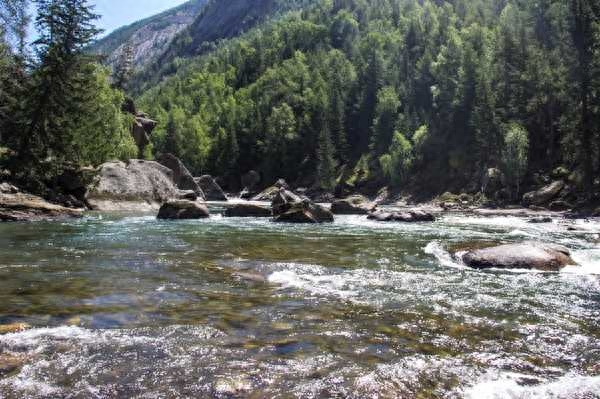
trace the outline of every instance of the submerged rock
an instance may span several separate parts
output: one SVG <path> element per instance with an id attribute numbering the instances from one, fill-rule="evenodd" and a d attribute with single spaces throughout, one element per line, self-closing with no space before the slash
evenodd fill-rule
<path id="1" fill-rule="evenodd" d="M 162 205 L 157 216 L 158 219 L 199 219 L 208 218 L 210 215 L 208 209 L 205 204 L 202 203 L 184 200 L 173 200 Z"/>
<path id="2" fill-rule="evenodd" d="M 184 190 L 192 190 L 202 199 L 206 199 L 203 191 L 195 179 L 180 159 L 171 154 L 162 154 L 156 159 L 160 164 L 170 169 L 173 173 L 173 180 L 177 188 Z"/>
<path id="3" fill-rule="evenodd" d="M 0 221 L 18 222 L 19 221 L 38 221 L 69 217 L 81 217 L 83 214 L 83 210 L 70 208 L 50 203 L 42 198 L 31 194 L 17 192 L 10 193 L 4 192 L 0 193 Z"/>
<path id="4" fill-rule="evenodd" d="M 535 224 L 539 224 L 552 223 L 553 221 L 554 220 L 550 217 L 536 217 L 531 219 L 530 220 L 529 218 L 528 223 Z"/>
<path id="5" fill-rule="evenodd" d="M 32 327 L 28 324 L 24 323 L 14 323 L 10 324 L 0 325 L 0 334 L 7 334 L 21 332 L 31 328 Z"/>
<path id="6" fill-rule="evenodd" d="M 471 251 L 461 256 L 462 260 L 467 266 L 479 269 L 495 268 L 504 269 L 533 269 L 545 271 L 557 271 L 569 265 L 573 265 L 576 263 L 571 259 L 569 250 L 563 246 L 557 245 L 534 242 L 524 242 L 526 243 L 501 245 L 499 246 Z"/>
<path id="7" fill-rule="evenodd" d="M 303 198 L 289 191 L 282 188 L 274 198 L 272 203 L 273 213 L 276 222 L 301 223 L 315 223 L 334 222 L 333 214 L 326 208 L 313 202 L 306 198 Z"/>
<path id="8" fill-rule="evenodd" d="M 422 222 L 432 222 L 436 220 L 436 219 L 433 213 L 418 209 L 415 209 L 406 211 L 402 212 L 377 212 L 369 214 L 368 219 L 377 221 L 386 222 L 405 222 L 409 223 Z"/>
<path id="9" fill-rule="evenodd" d="M 195 179 L 196 182 L 205 195 L 205 200 L 210 201 L 228 201 L 227 197 L 222 189 L 211 175 L 205 175 Z"/>
<path id="10" fill-rule="evenodd" d="M 137 210 L 144 207 L 151 208 L 157 208 L 159 204 L 169 200 L 179 198 L 180 191 L 174 183 L 172 170 L 154 161 L 131 160 L 127 163 L 121 162 L 109 162 L 100 166 L 98 173 L 88 192 L 88 201 L 93 209 L 102 210 L 129 209 Z"/>
<path id="11" fill-rule="evenodd" d="M 224 211 L 224 216 L 229 217 L 272 217 L 272 210 L 268 207 L 254 204 L 244 203 L 242 204 L 236 204 L 229 208 Z"/>
<path id="12" fill-rule="evenodd" d="M 4 374 L 8 374 L 14 371 L 19 369 L 25 365 L 28 359 L 24 354 L 15 355 L 7 354 L 0 354 L 0 376 Z"/>

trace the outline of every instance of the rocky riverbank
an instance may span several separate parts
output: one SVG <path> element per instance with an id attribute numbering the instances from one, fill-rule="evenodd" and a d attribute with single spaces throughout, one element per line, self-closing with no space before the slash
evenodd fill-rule
<path id="1" fill-rule="evenodd" d="M 519 205 L 508 205 L 500 201 L 502 186 L 494 172 L 482 191 L 476 194 L 459 194 L 445 193 L 425 203 L 420 203 L 411 198 L 386 187 L 377 191 L 377 195 L 370 197 L 355 193 L 340 197 L 314 188 L 292 187 L 283 179 L 265 185 L 261 180 L 260 174 L 252 171 L 241 177 L 242 192 L 227 194 L 219 184 L 221 180 L 208 175 L 194 177 L 182 162 L 171 154 L 162 154 L 154 161 L 135 160 L 108 162 L 96 168 L 70 168 L 49 184 L 42 195 L 36 197 L 5 182 L 5 186 L 14 188 L 15 194 L 7 187 L 3 193 L 4 209 L 1 220 L 9 221 L 39 220 L 48 216 L 62 215 L 77 216 L 85 209 L 104 211 L 156 211 L 164 204 L 170 201 L 184 200 L 202 203 L 206 201 L 226 202 L 229 198 L 238 197 L 252 201 L 245 205 L 237 203 L 226 212 L 225 216 L 272 216 L 279 221 L 317 221 L 325 214 L 316 203 L 331 202 L 331 207 L 324 210 L 333 214 L 324 220 L 333 220 L 334 215 L 368 215 L 371 220 L 405 222 L 425 222 L 435 220 L 436 215 L 451 212 L 471 213 L 482 216 L 517 216 L 540 220 L 549 217 L 591 217 L 600 215 L 600 207 L 595 207 L 593 198 L 586 201 L 573 189 L 573 184 L 565 177 L 554 180 L 536 190 L 525 193 Z M 263 205 L 281 197 L 282 192 L 289 198 L 295 197 L 295 210 L 284 215 L 275 213 L 272 208 L 267 208 Z M 259 208 L 251 203 L 262 203 Z"/>

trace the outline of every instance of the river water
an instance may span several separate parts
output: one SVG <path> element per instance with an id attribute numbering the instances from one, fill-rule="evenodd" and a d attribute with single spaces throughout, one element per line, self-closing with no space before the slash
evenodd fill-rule
<path id="1" fill-rule="evenodd" d="M 341 216 L 331 225 L 307 226 L 275 224 L 266 219 L 242 219 L 213 216 L 210 220 L 173 222 L 156 220 L 153 215 L 91 214 L 79 221 L 0 225 L 0 324 L 27 323 L 31 329 L 0 336 L 0 355 L 22 359 L 20 367 L 0 375 L 0 398 L 176 398 L 180 397 L 267 398 L 600 398 L 600 222 L 578 221 L 570 232 L 565 222 L 530 224 L 521 218 L 448 215 L 431 224 L 374 223 L 361 216 Z M 448 252 L 469 245 L 521 241 L 529 238 L 568 246 L 580 267 L 570 267 L 559 273 L 483 271 L 470 270 L 453 261 Z"/>

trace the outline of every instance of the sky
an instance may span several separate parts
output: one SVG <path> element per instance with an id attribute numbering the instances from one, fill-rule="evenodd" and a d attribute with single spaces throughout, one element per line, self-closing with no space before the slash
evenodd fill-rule
<path id="1" fill-rule="evenodd" d="M 89 4 L 95 4 L 95 12 L 102 16 L 97 22 L 98 27 L 104 30 L 104 35 L 107 34 L 120 27 L 156 14 L 163 11 L 181 4 L 186 0 L 90 0 Z"/>
<path id="2" fill-rule="evenodd" d="M 89 4 L 95 5 L 95 12 L 101 16 L 96 22 L 97 27 L 104 30 L 101 36 L 108 34 L 120 27 L 151 16 L 184 3 L 187 0 L 89 0 Z M 30 30 L 30 37 L 35 38 L 36 36 L 35 30 L 32 23 Z M 35 9 L 32 7 L 31 13 L 33 18 L 35 18 Z"/>

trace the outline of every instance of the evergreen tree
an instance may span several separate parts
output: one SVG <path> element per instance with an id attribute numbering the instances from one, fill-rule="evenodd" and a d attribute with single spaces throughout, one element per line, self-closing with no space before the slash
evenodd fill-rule
<path id="1" fill-rule="evenodd" d="M 90 44 L 99 31 L 92 24 L 97 17 L 85 0 L 37 0 L 38 15 L 35 21 L 39 36 L 35 44 L 40 64 L 33 74 L 34 85 L 29 108 L 33 114 L 21 142 L 21 156 L 32 159 L 42 159 L 49 155 L 64 161 L 74 161 L 77 156 L 77 149 L 73 147 L 77 126 L 91 114 L 95 99 L 90 88 L 94 83 L 95 77 L 89 74 L 94 60 L 84 54 L 84 48 Z"/>
<path id="2" fill-rule="evenodd" d="M 178 134 L 174 113 L 170 111 L 168 118 L 166 129 L 165 142 L 163 151 L 166 153 L 175 154 L 181 154 L 181 141 Z"/>
<path id="3" fill-rule="evenodd" d="M 317 173 L 318 175 L 320 188 L 331 191 L 335 186 L 336 179 L 335 174 L 336 162 L 334 158 L 334 150 L 328 127 L 326 123 L 322 123 L 319 135 L 318 160 L 318 166 Z M 325 119 L 326 118 L 323 114 L 321 118 Z"/>
<path id="4" fill-rule="evenodd" d="M 374 121 L 371 148 L 375 153 L 376 156 L 379 156 L 387 151 L 391 144 L 394 134 L 398 117 L 398 113 L 400 106 L 400 102 L 398 95 L 393 87 L 385 87 L 377 93 L 377 102 Z"/>

